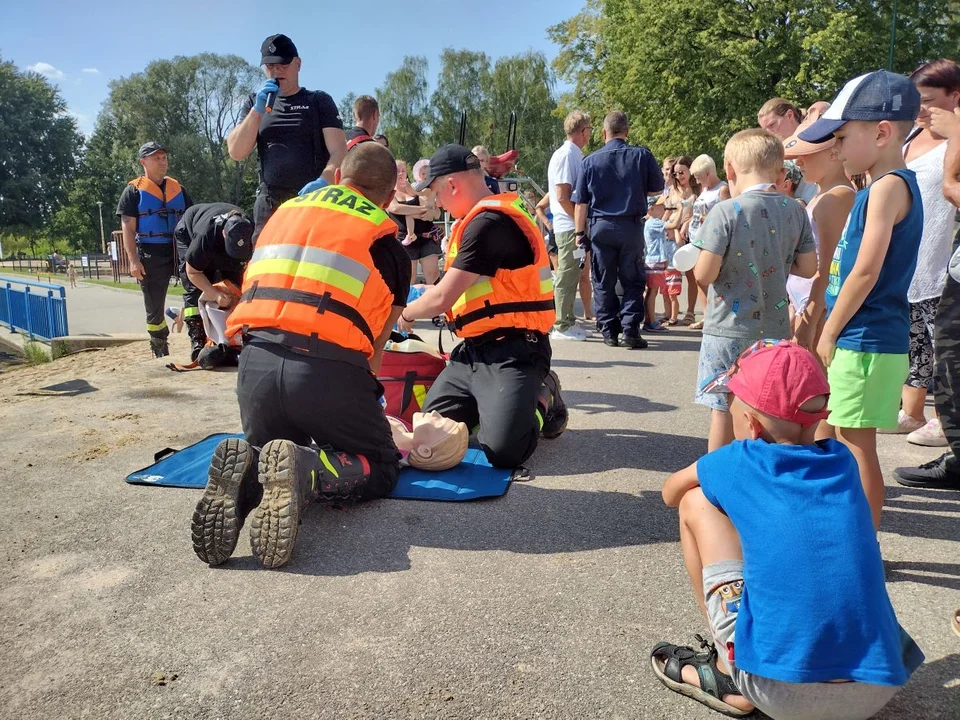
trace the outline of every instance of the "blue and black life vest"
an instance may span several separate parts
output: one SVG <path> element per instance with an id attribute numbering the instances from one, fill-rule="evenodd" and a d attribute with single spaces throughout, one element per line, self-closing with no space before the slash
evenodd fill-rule
<path id="1" fill-rule="evenodd" d="M 139 192 L 138 217 L 136 238 L 138 243 L 147 244 L 165 244 L 173 242 L 174 229 L 186 209 L 183 189 L 177 180 L 166 176 L 163 189 L 144 175 L 130 182 Z"/>

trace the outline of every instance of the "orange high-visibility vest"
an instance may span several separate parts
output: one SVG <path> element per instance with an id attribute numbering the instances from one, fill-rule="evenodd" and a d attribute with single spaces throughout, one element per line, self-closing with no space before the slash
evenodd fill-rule
<path id="1" fill-rule="evenodd" d="M 226 333 L 229 338 L 239 332 L 270 330 L 286 344 L 310 351 L 319 339 L 372 357 L 375 339 L 381 334 L 388 320 L 394 296 L 373 263 L 369 249 L 376 240 L 396 234 L 397 227 L 384 211 L 351 187 L 339 185 L 326 187 L 283 203 L 263 228 L 244 275 L 240 302 L 230 315 Z"/>
<path id="2" fill-rule="evenodd" d="M 476 337 L 499 329 L 518 329 L 547 333 L 555 323 L 554 288 L 549 261 L 542 238 L 538 231 L 534 220 L 525 209 L 521 198 L 513 193 L 503 193 L 486 197 L 477 203 L 468 214 L 454 225 L 449 242 L 445 268 L 449 270 L 455 260 L 464 230 L 479 213 L 486 211 L 502 212 L 512 218 L 523 231 L 531 246 L 534 256 L 533 264 L 514 270 L 501 269 L 493 277 L 481 276 L 463 293 L 445 315 L 459 337 L 467 338 Z"/>

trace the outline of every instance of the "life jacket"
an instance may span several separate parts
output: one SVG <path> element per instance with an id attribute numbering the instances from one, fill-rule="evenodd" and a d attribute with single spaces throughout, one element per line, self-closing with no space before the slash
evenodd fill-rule
<path id="1" fill-rule="evenodd" d="M 182 187 L 177 180 L 166 176 L 163 189 L 144 175 L 129 182 L 139 191 L 138 217 L 136 238 L 138 243 L 147 244 L 172 243 L 175 228 L 186 209 Z"/>
<path id="2" fill-rule="evenodd" d="M 555 323 L 554 288 L 550 266 L 545 247 L 534 220 L 525 209 L 521 198 L 516 193 L 502 193 L 486 197 L 477 203 L 468 214 L 454 225 L 449 240 L 445 269 L 449 270 L 455 260 L 464 230 L 477 215 L 485 211 L 501 212 L 512 218 L 523 231 L 533 251 L 534 261 L 531 265 L 512 270 L 500 269 L 493 277 L 479 276 L 446 313 L 448 323 L 461 338 L 473 338 L 499 329 L 518 329 L 547 333 Z"/>
<path id="3" fill-rule="evenodd" d="M 349 186 L 333 185 L 292 199 L 282 204 L 264 227 L 244 275 L 241 300 L 228 321 L 227 336 L 263 329 L 270 331 L 270 338 L 310 353 L 321 340 L 372 358 L 375 339 L 381 334 L 388 320 L 393 302 L 393 294 L 373 264 L 370 249 L 375 241 L 396 234 L 397 227 L 384 211 Z"/>

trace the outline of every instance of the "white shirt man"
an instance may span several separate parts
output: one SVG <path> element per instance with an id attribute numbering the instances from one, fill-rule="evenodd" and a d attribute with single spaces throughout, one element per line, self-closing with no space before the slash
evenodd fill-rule
<path id="1" fill-rule="evenodd" d="M 576 340 L 586 340 L 586 333 L 575 325 L 574 305 L 580 272 L 579 258 L 573 257 L 577 247 L 574 222 L 574 206 L 571 197 L 582 170 L 583 156 L 582 148 L 589 142 L 591 128 L 589 115 L 576 109 L 568 115 L 563 125 L 568 139 L 553 154 L 548 166 L 548 179 L 550 206 L 558 251 L 558 257 L 555 284 L 555 297 L 557 320 L 551 335 L 551 339 Z"/>

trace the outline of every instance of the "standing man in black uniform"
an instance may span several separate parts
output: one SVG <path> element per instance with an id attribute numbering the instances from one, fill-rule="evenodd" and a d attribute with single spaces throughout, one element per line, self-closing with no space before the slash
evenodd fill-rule
<path id="1" fill-rule="evenodd" d="M 138 158 L 145 174 L 128 183 L 119 199 L 117 214 L 121 219 L 123 245 L 128 258 L 130 275 L 140 282 L 146 314 L 146 323 L 152 351 L 157 358 L 169 355 L 168 342 L 169 331 L 164 317 L 167 288 L 176 271 L 174 230 L 183 213 L 192 205 L 192 200 L 177 180 L 166 176 L 168 159 L 165 147 L 157 142 L 147 142 L 138 149 Z"/>
<path id="2" fill-rule="evenodd" d="M 625 142 L 630 128 L 624 112 L 614 111 L 605 116 L 603 128 L 604 146 L 585 158 L 572 198 L 575 204 L 575 226 L 577 243 L 592 251 L 591 264 L 597 324 L 607 346 L 622 344 L 630 349 L 647 347 L 647 343 L 638 333 L 644 317 L 645 270 L 644 265 L 644 218 L 647 212 L 647 195 L 662 192 L 664 185 L 661 170 L 651 152 L 646 147 L 630 146 Z M 618 279 L 623 289 L 622 303 L 615 292 Z"/>
<path id="3" fill-rule="evenodd" d="M 208 203 L 191 206 L 185 213 L 174 231 L 180 263 L 179 273 L 184 289 L 183 316 L 191 342 L 191 361 L 196 361 L 207 340 L 198 305 L 201 294 L 205 292 L 210 296 L 217 296 L 219 305 L 226 307 L 231 300 L 216 290 L 214 283 L 228 280 L 240 288 L 244 269 L 252 254 L 253 223 L 238 207 L 229 203 Z"/>
<path id="4" fill-rule="evenodd" d="M 260 183 L 254 207 L 254 244 L 263 226 L 279 205 L 295 196 L 305 184 L 321 177 L 330 183 L 346 152 L 346 139 L 336 105 L 328 93 L 320 91 L 309 91 L 299 85 L 300 58 L 296 47 L 290 38 L 282 34 L 266 37 L 261 48 L 261 60 L 267 79 L 257 94 L 251 94 L 244 109 L 245 118 L 227 137 L 228 152 L 234 160 L 241 161 L 247 158 L 256 146 L 258 151 Z M 268 101 L 274 97 L 272 109 Z"/>

